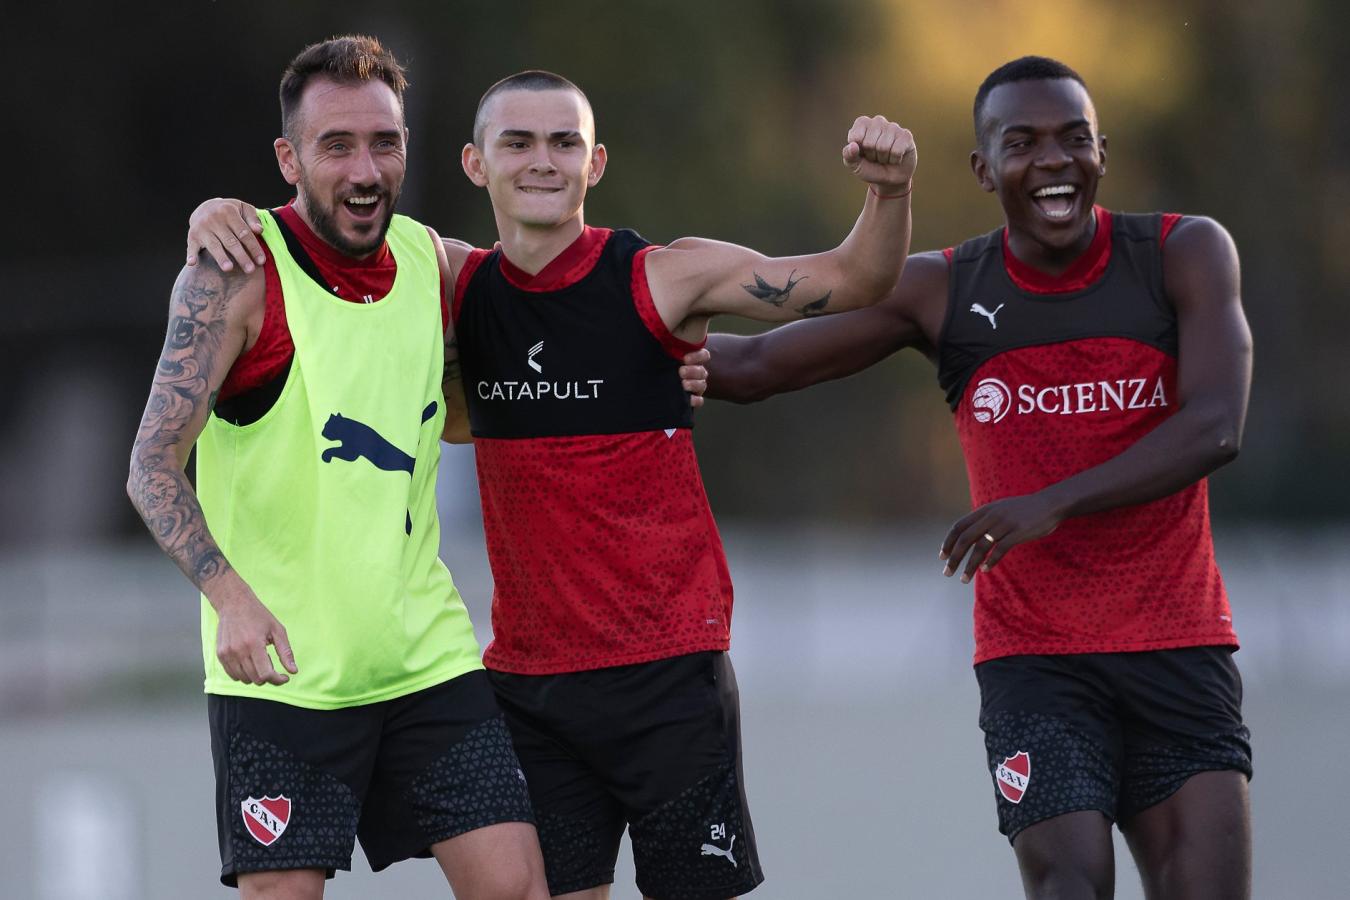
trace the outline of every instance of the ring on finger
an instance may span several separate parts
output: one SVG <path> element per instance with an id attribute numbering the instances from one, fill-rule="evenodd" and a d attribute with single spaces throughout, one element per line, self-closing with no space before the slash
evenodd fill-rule
<path id="1" fill-rule="evenodd" d="M 983 539 L 989 542 L 991 545 L 997 542 L 993 535 L 987 532 L 983 534 Z"/>

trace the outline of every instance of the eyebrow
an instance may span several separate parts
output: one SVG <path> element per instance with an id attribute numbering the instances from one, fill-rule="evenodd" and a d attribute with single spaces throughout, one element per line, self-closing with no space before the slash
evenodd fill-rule
<path id="1" fill-rule="evenodd" d="M 355 133 L 349 130 L 341 129 L 334 129 L 322 133 L 316 138 L 316 142 L 322 143 L 337 137 L 354 137 Z M 378 138 L 393 138 L 402 139 L 402 132 L 396 129 L 384 130 L 374 132 L 374 136 Z"/>
<path id="2" fill-rule="evenodd" d="M 1036 127 L 1028 124 L 1010 124 L 1001 129 L 1000 134 L 1007 134 L 1011 132 L 1020 132 L 1033 133 L 1038 130 Z M 1055 130 L 1061 132 L 1091 125 L 1085 118 L 1078 118 L 1059 125 Z"/>
<path id="3" fill-rule="evenodd" d="M 534 137 L 536 133 L 532 131 L 520 129 L 505 129 L 499 133 L 499 138 L 530 138 Z M 568 138 L 581 139 L 582 135 L 578 130 L 573 129 L 550 132 L 547 136 L 550 140 L 558 140 Z"/>

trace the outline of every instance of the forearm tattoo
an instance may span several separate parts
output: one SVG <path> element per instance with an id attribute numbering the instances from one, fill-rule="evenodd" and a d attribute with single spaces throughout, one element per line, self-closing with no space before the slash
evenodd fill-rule
<path id="1" fill-rule="evenodd" d="M 756 272 L 752 273 L 755 283 L 741 285 L 745 290 L 757 299 L 777 307 L 783 307 L 787 302 L 793 289 L 802 281 L 806 280 L 811 276 L 805 275 L 794 278 L 795 269 L 789 273 L 785 285 L 781 287 L 771 284 Z M 832 290 L 826 292 L 822 297 L 799 306 L 791 307 L 805 319 L 823 314 L 832 294 Z"/>
<path id="2" fill-rule="evenodd" d="M 162 548 L 198 588 L 230 567 L 206 526 L 201 507 L 177 455 L 185 430 L 204 413 L 209 416 L 218 392 L 210 390 L 209 379 L 226 334 L 226 312 L 245 279 L 223 273 L 204 255 L 198 266 L 185 270 L 174 287 L 168 333 L 133 449 L 129 485 L 131 501 Z"/>

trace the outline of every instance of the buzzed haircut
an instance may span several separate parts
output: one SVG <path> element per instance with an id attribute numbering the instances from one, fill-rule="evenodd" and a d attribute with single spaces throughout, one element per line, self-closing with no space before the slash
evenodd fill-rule
<path id="1" fill-rule="evenodd" d="M 1086 91 L 1087 87 L 1082 77 L 1069 66 L 1051 58 L 1028 55 L 1004 64 L 988 75 L 978 89 L 974 100 L 973 113 L 976 141 L 982 144 L 986 125 L 982 120 L 985 103 L 991 91 L 1000 85 L 1029 80 L 1045 80 L 1068 79 L 1078 82 Z"/>
<path id="2" fill-rule="evenodd" d="M 504 78 L 492 85 L 481 97 L 476 111 L 473 130 L 473 141 L 476 146 L 482 146 L 486 124 L 485 110 L 490 99 L 496 95 L 507 91 L 522 90 L 527 91 L 570 90 L 576 92 L 589 107 L 590 103 L 585 93 L 575 84 L 568 79 L 555 73 L 543 70 L 527 70 Z"/>
<path id="3" fill-rule="evenodd" d="M 357 84 L 378 79 L 388 85 L 397 97 L 401 113 L 403 109 L 403 93 L 408 84 L 405 70 L 392 53 L 376 38 L 364 35 L 344 35 L 308 46 L 289 63 L 282 76 L 279 93 L 282 117 L 282 134 L 289 140 L 295 140 L 299 104 L 306 85 L 314 78 L 326 78 L 341 84 Z"/>

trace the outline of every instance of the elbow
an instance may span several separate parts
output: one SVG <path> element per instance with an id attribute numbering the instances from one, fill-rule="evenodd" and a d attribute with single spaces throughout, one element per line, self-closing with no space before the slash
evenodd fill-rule
<path id="1" fill-rule="evenodd" d="M 899 282 L 900 271 L 888 270 L 874 272 L 871 278 L 866 281 L 863 289 L 859 295 L 858 308 L 873 307 L 892 294 Z"/>
<path id="2" fill-rule="evenodd" d="M 743 370 L 732 375 L 724 373 L 721 377 L 710 373 L 706 398 L 729 402 L 739 405 L 746 405 L 763 401 L 776 393 L 768 379 L 755 377 L 755 372 L 751 370 Z"/>
<path id="3" fill-rule="evenodd" d="M 1215 469 L 1219 468 L 1236 460 L 1240 453 L 1241 438 L 1234 434 L 1226 438 L 1221 438 L 1215 445 L 1214 451 Z"/>
<path id="4" fill-rule="evenodd" d="M 140 485 L 144 482 L 145 472 L 144 464 L 138 452 L 134 450 L 130 462 L 128 477 L 126 483 L 126 493 L 131 504 L 139 513 L 141 510 L 141 494 Z"/>
<path id="5" fill-rule="evenodd" d="M 467 422 L 460 426 L 450 426 L 445 428 L 442 434 L 442 441 L 449 444 L 458 445 L 469 444 L 473 443 L 473 436 Z"/>
<path id="6" fill-rule="evenodd" d="M 1241 448 L 1242 430 L 1240 424 L 1228 416 L 1213 416 L 1202 425 L 1200 444 L 1205 448 L 1207 468 L 1212 471 L 1222 467 L 1234 461 L 1239 455 Z"/>

